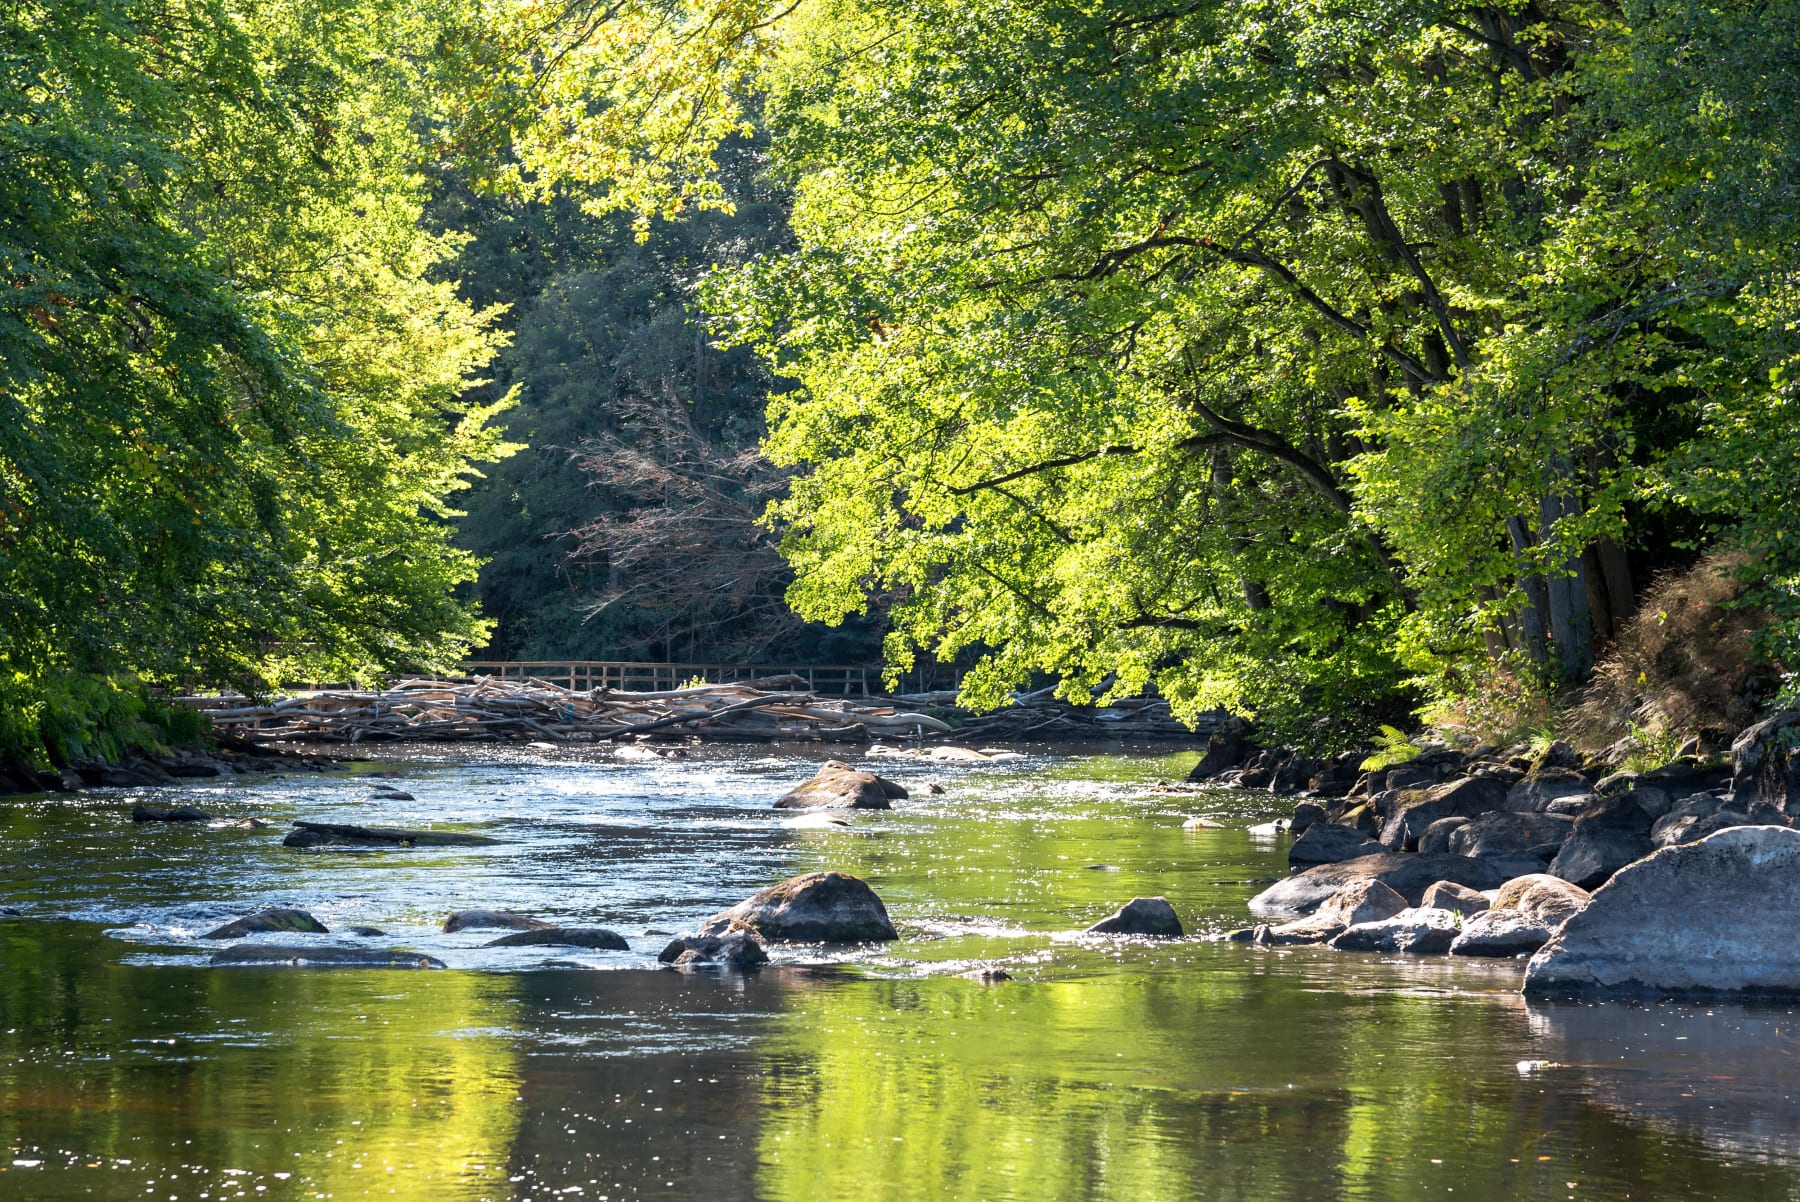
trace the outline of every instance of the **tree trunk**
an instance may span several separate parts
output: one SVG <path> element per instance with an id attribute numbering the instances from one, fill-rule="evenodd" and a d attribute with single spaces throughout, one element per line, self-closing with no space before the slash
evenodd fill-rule
<path id="1" fill-rule="evenodd" d="M 1571 683 L 1585 679 L 1593 666 L 1592 623 L 1588 597 L 1587 575 L 1582 555 L 1575 555 L 1546 576 L 1546 592 L 1550 637 L 1565 680 Z M 1574 498 L 1564 495 L 1545 495 L 1540 504 L 1540 536 L 1548 539 L 1553 523 L 1562 517 L 1572 515 L 1576 505 Z"/>
<path id="2" fill-rule="evenodd" d="M 1520 584 L 1526 596 L 1526 603 L 1519 615 L 1524 647 L 1534 663 L 1542 664 L 1548 660 L 1543 616 L 1547 607 L 1546 590 L 1542 576 L 1532 573 L 1521 573 Z M 1516 557 L 1523 566 L 1526 553 L 1534 543 L 1522 518 L 1515 516 L 1507 519 L 1507 531 Z"/>

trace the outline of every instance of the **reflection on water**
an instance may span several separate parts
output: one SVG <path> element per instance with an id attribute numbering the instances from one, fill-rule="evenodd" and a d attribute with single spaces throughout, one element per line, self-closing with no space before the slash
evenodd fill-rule
<path id="1" fill-rule="evenodd" d="M 150 791 L 0 807 L 0 900 L 28 913 L 0 923 L 0 1198 L 446 1198 L 975 1199 L 1795 1198 L 1800 1191 L 1792 1017 L 1787 1010 L 1600 1004 L 1525 1007 L 1515 965 L 1396 961 L 1188 940 L 1163 945 L 1083 940 L 1073 933 L 1134 894 L 1164 893 L 1202 934 L 1239 924 L 1247 896 L 1282 869 L 1282 846 L 1251 842 L 1244 829 L 1280 811 L 1266 795 L 1155 793 L 1185 759 L 1047 758 L 965 773 L 912 763 L 892 770 L 922 795 L 891 814 L 854 815 L 850 831 L 785 831 L 765 806 L 806 764 L 753 753 L 662 763 L 495 758 L 397 765 L 415 802 L 379 801 L 358 775 L 214 788 L 202 802 L 221 812 L 396 824 L 442 823 L 508 840 L 495 848 L 305 856 L 278 847 L 279 832 L 134 827 L 131 800 L 173 797 Z M 752 977 L 650 970 L 661 937 L 785 874 L 819 866 L 872 880 L 902 927 L 900 944 L 828 956 L 800 948 Z M 453 964 L 451 972 L 208 970 L 195 956 L 208 925 L 266 904 L 301 905 L 336 927 L 368 922 Z M 543 948 L 482 951 L 480 933 L 440 934 L 444 912 L 483 905 L 616 926 L 633 942 L 630 955 Z M 978 964 L 1003 964 L 1017 979 L 989 986 L 956 974 Z M 1226 829 L 1182 830 L 1186 816 L 1217 815 Z"/>

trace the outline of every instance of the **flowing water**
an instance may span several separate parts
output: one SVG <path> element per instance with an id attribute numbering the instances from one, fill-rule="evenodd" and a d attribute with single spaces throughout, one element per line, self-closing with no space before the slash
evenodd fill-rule
<path id="1" fill-rule="evenodd" d="M 1243 902 L 1285 867 L 1283 845 L 1248 832 L 1283 808 L 1266 794 L 1158 791 L 1194 760 L 1188 756 L 1047 755 L 976 767 L 880 760 L 915 796 L 839 830 L 786 829 L 767 803 L 813 768 L 806 756 L 698 749 L 677 760 L 462 748 L 328 774 L 0 803 L 0 902 L 24 913 L 0 922 L 0 1198 L 770 1199 L 1281 1200 L 1800 1198 L 1800 1019 L 1785 1006 L 1524 1003 L 1518 966 L 1262 949 L 1207 938 L 1248 921 Z M 657 969 L 654 956 L 674 933 L 778 878 L 813 869 L 847 870 L 873 883 L 903 932 L 899 944 L 846 950 L 776 949 L 776 964 L 750 975 Z M 207 968 L 205 930 L 269 904 L 307 908 L 335 933 L 256 938 L 426 950 L 450 971 Z M 607 925 L 629 938 L 631 953 L 481 948 L 496 932 L 438 933 L 445 913 L 471 907 L 523 910 L 568 925 Z M 492 847 L 305 853 L 278 844 L 292 818 L 473 830 L 505 841 Z M 1136 894 L 1170 897 L 1194 937 L 1173 943 L 1086 940 L 1075 933 Z M 131 823 L 131 803 L 190 804 L 274 823 L 268 831 Z M 962 973 L 1001 966 L 1015 979 L 987 985 Z M 359 923 L 382 928 L 384 939 L 336 934 Z M 375 787 L 403 788 L 415 801 L 374 798 Z M 1183 829 L 1201 814 L 1223 827 Z"/>

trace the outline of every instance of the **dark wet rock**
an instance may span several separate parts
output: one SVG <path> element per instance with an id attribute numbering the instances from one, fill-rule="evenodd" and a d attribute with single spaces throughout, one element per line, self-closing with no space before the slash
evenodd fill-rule
<path id="1" fill-rule="evenodd" d="M 193 806 L 186 805 L 165 809 L 158 809 L 150 806 L 138 805 L 133 807 L 131 814 L 132 821 L 137 823 L 160 822 L 180 823 L 209 821 L 214 815 Z"/>
<path id="2" fill-rule="evenodd" d="M 960 974 L 966 978 L 975 980 L 985 984 L 993 984 L 1013 980 L 1012 975 L 1003 968 L 991 967 L 973 970 Z"/>
<path id="3" fill-rule="evenodd" d="M 1515 878 L 1504 883 L 1495 893 L 1492 909 L 1498 911 L 1517 911 L 1552 930 L 1587 905 L 1591 895 L 1584 889 L 1545 872 Z"/>
<path id="4" fill-rule="evenodd" d="M 16 907 L 8 906 L 0 906 L 0 917 L 11 918 L 24 917 L 24 911 Z"/>
<path id="5" fill-rule="evenodd" d="M 1469 817 L 1454 816 L 1437 820 L 1427 827 L 1419 839 L 1417 850 L 1425 854 L 1448 854 L 1451 850 L 1451 838 L 1454 832 L 1469 822 Z"/>
<path id="6" fill-rule="evenodd" d="M 1330 864 L 1386 851 L 1383 847 L 1352 827 L 1333 823 L 1315 823 L 1289 847 L 1288 858 L 1290 864 Z"/>
<path id="7" fill-rule="evenodd" d="M 1323 764 L 1307 783 L 1307 790 L 1318 796 L 1329 797 L 1340 797 L 1351 791 L 1361 776 L 1360 761 L 1365 757 L 1360 752 L 1346 752 Z"/>
<path id="8" fill-rule="evenodd" d="M 1407 790 L 1425 788 L 1435 784 L 1438 779 L 1436 769 L 1430 765 L 1415 763 L 1407 763 L 1388 769 L 1381 779 L 1381 786 L 1375 792 Z"/>
<path id="9" fill-rule="evenodd" d="M 1433 884 L 1423 894 L 1420 903 L 1420 909 L 1442 909 L 1466 915 L 1472 915 L 1487 910 L 1490 906 L 1490 899 L 1483 893 L 1449 881 L 1441 881 Z"/>
<path id="10" fill-rule="evenodd" d="M 1250 907 L 1255 912 L 1311 913 L 1342 888 L 1368 879 L 1382 882 L 1407 899 L 1409 905 L 1417 905 L 1427 887 L 1439 881 L 1451 881 L 1477 890 L 1497 887 L 1511 876 L 1495 860 L 1443 855 L 1382 853 L 1314 867 L 1270 886 L 1251 900 Z"/>
<path id="11" fill-rule="evenodd" d="M 1243 763 L 1247 754 L 1254 749 L 1250 742 L 1252 730 L 1248 722 L 1238 716 L 1227 716 L 1216 725 L 1210 735 L 1204 752 L 1200 760 L 1190 772 L 1187 779 L 1192 782 L 1208 780 Z"/>
<path id="12" fill-rule="evenodd" d="M 222 829 L 265 830 L 271 829 L 271 824 L 263 820 L 251 817 L 237 819 L 223 820 L 215 825 Z"/>
<path id="13" fill-rule="evenodd" d="M 1662 817 L 1677 803 L 1698 793 L 1724 790 L 1730 784 L 1730 773 L 1724 767 L 1707 767 L 1694 760 L 1679 760 L 1637 776 L 1630 791 L 1636 795 L 1639 808 L 1654 818 Z M 1777 808 L 1783 803 L 1777 798 L 1774 803 Z"/>
<path id="14" fill-rule="evenodd" d="M 328 933 L 328 928 L 307 912 L 295 909 L 272 908 L 230 922 L 204 934 L 202 938 L 213 939 L 238 938 L 253 934 L 276 932 L 299 933 Z"/>
<path id="15" fill-rule="evenodd" d="M 1594 786 L 1590 779 L 1572 768 L 1562 767 L 1546 767 L 1529 773 L 1511 786 L 1506 795 L 1504 809 L 1516 812 L 1542 812 L 1554 801 L 1560 798 L 1594 792 Z"/>
<path id="16" fill-rule="evenodd" d="M 629 951 L 630 947 L 626 940 L 616 932 L 605 928 L 574 928 L 548 927 L 515 931 L 481 945 L 488 948 L 537 946 L 574 947 L 595 950 Z"/>
<path id="17" fill-rule="evenodd" d="M 211 966 L 342 967 L 444 969 L 444 963 L 428 955 L 397 949 L 367 949 L 326 946 L 310 947 L 291 947 L 245 944 L 220 950 L 207 961 Z"/>
<path id="18" fill-rule="evenodd" d="M 1770 826 L 1729 828 L 1698 842 L 1667 847 L 1621 871 L 1533 957 L 1523 986 L 1528 994 L 1651 993 L 1740 993 L 1800 997 L 1800 941 L 1794 940 L 1794 915 L 1800 912 L 1800 830 Z"/>
<path id="19" fill-rule="evenodd" d="M 1471 819 L 1449 838 L 1447 850 L 1453 854 L 1476 857 L 1529 852 L 1548 845 L 1560 845 L 1571 832 L 1574 820 L 1567 816 L 1544 813 L 1496 811 Z"/>
<path id="20" fill-rule="evenodd" d="M 498 845 L 501 841 L 490 837 L 451 831 L 422 831 L 297 821 L 293 824 L 297 829 L 283 839 L 284 846 L 298 848 L 376 846 L 409 847 L 444 846 L 477 846 Z"/>
<path id="21" fill-rule="evenodd" d="M 446 919 L 442 927 L 443 933 L 452 933 L 463 930 L 472 929 L 536 930 L 554 928 L 554 924 L 532 917 L 511 912 L 475 909 L 452 912 Z"/>
<path id="22" fill-rule="evenodd" d="M 369 794 L 370 799 L 375 800 L 413 801 L 417 799 L 410 793 L 402 790 L 387 788 L 375 790 Z"/>
<path id="23" fill-rule="evenodd" d="M 840 761 L 832 760 L 825 763 L 813 778 L 789 791 L 773 804 L 776 809 L 838 808 L 891 809 L 891 799 L 907 797 L 905 788 L 872 774 L 859 771 Z"/>
<path id="24" fill-rule="evenodd" d="M 1326 811 L 1324 806 L 1312 801 L 1302 801 L 1295 806 L 1289 825 L 1290 833 L 1298 836 L 1314 825 L 1326 821 Z"/>
<path id="25" fill-rule="evenodd" d="M 1547 870 L 1552 874 L 1588 890 L 1596 888 L 1621 868 L 1655 850 L 1650 838 L 1651 817 L 1638 806 L 1635 792 L 1601 798 L 1577 816 L 1567 839 Z"/>
<path id="26" fill-rule="evenodd" d="M 348 928 L 348 933 L 360 937 L 386 937 L 386 932 L 380 928 L 364 925 L 357 925 Z"/>
<path id="27" fill-rule="evenodd" d="M 1157 938 L 1180 938 L 1184 932 L 1172 905 L 1163 897 L 1141 897 L 1133 899 L 1116 912 L 1086 929 L 1086 934 L 1147 936 Z"/>
<path id="28" fill-rule="evenodd" d="M 1500 808 L 1507 795 L 1505 788 L 1490 778 L 1465 778 L 1424 790 L 1407 792 L 1392 808 L 1382 830 L 1380 840 L 1385 846 L 1398 850 L 1414 850 L 1425 831 L 1432 823 L 1447 817 L 1472 817 Z"/>
<path id="29" fill-rule="evenodd" d="M 1732 796 L 1745 802 L 1762 801 L 1792 814 L 1800 811 L 1800 732 L 1800 711 L 1789 710 L 1777 714 L 1744 730 L 1733 742 L 1730 755 Z"/>
<path id="30" fill-rule="evenodd" d="M 884 905 L 867 883 L 856 877 L 834 872 L 814 872 L 790 878 L 758 893 L 734 907 L 711 916 L 699 929 L 699 935 L 721 935 L 741 931 L 754 934 L 766 942 L 857 942 L 894 940 L 898 938 Z"/>
<path id="31" fill-rule="evenodd" d="M 1450 955 L 1492 958 L 1510 958 L 1532 954 L 1549 941 L 1555 928 L 1543 924 L 1531 916 L 1515 910 L 1489 911 L 1470 917 L 1448 949 Z"/>
<path id="32" fill-rule="evenodd" d="M 663 949 L 658 958 L 661 963 L 678 965 L 697 964 L 719 964 L 731 968 L 744 969 L 767 963 L 769 958 L 762 944 L 753 937 L 743 933 L 721 936 L 688 936 L 675 939 Z"/>
<path id="33" fill-rule="evenodd" d="M 1292 748 L 1280 748 L 1279 758 L 1271 769 L 1271 778 L 1267 786 L 1272 793 L 1293 793 L 1305 788 L 1321 766 L 1320 762 Z"/>
<path id="34" fill-rule="evenodd" d="M 1438 909 L 1410 909 L 1383 920 L 1351 926 L 1330 940 L 1327 945 L 1339 951 L 1358 951 L 1397 954 L 1441 954 L 1447 951 L 1459 932 L 1457 917 L 1449 911 Z"/>

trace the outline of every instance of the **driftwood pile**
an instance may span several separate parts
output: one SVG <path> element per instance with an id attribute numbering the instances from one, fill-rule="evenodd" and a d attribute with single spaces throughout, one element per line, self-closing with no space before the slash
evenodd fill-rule
<path id="1" fill-rule="evenodd" d="M 954 694 L 920 694 L 902 698 L 853 701 L 802 690 L 715 683 L 652 693 L 602 688 L 575 692 L 544 681 L 479 677 L 472 682 L 412 679 L 381 690 L 319 690 L 261 703 L 235 696 L 189 697 L 182 700 L 208 712 L 217 731 L 257 743 L 498 740 L 601 742 L 625 738 L 866 742 L 878 739 L 933 739 L 955 734 L 958 740 L 1195 739 L 1195 733 L 1170 718 L 1166 702 L 1145 698 L 1101 709 L 1075 707 L 1051 697 L 1048 690 L 1019 696 L 1017 705 L 980 717 L 953 713 Z"/>

